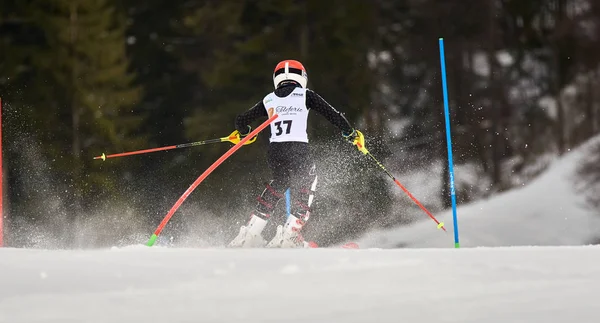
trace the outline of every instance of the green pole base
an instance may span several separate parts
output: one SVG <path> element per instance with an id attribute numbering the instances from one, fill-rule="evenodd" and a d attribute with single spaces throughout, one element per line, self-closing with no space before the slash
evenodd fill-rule
<path id="1" fill-rule="evenodd" d="M 460 248 L 460 243 L 458 242 L 455 243 L 455 248 Z"/>
<path id="2" fill-rule="evenodd" d="M 157 235 L 156 234 L 152 234 L 152 235 L 146 245 L 150 247 L 153 246 L 157 239 Z"/>

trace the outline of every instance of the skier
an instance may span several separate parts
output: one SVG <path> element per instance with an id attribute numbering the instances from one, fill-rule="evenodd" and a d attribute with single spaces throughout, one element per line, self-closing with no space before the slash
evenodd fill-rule
<path id="1" fill-rule="evenodd" d="M 228 247 L 264 247 L 266 242 L 261 234 L 280 199 L 284 197 L 285 191 L 290 188 L 292 202 L 290 215 L 284 225 L 278 225 L 275 235 L 266 246 L 272 248 L 285 248 L 308 247 L 300 232 L 309 217 L 317 183 L 317 176 L 315 166 L 309 153 L 307 130 L 307 120 L 309 111 L 314 110 L 340 129 L 343 137 L 358 147 L 364 147 L 364 138 L 361 132 L 353 128 L 345 117 L 316 93 L 307 88 L 308 77 L 304 66 L 297 60 L 284 60 L 277 64 L 273 72 L 274 91 L 268 94 L 252 108 L 236 117 L 235 126 L 242 138 L 251 132 L 251 123 L 260 117 L 271 117 L 275 112 L 279 117 L 270 124 L 271 135 L 267 155 L 268 164 L 273 176 L 271 180 L 257 199 L 258 203 L 247 225 L 241 227 L 238 234 Z"/>

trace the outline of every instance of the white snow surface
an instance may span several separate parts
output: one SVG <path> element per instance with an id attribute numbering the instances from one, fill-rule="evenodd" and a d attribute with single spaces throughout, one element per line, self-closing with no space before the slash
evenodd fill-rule
<path id="1" fill-rule="evenodd" d="M 576 173 L 577 167 L 587 158 L 592 147 L 600 143 L 600 137 L 596 137 L 551 163 L 548 169 L 538 177 L 523 187 L 495 195 L 488 199 L 457 207 L 458 234 L 461 247 L 526 246 L 567 246 L 584 245 L 600 240 L 600 212 L 587 204 L 585 192 L 578 189 L 580 180 Z M 440 248 L 454 248 L 454 231 L 452 210 L 435 215 L 440 222 L 444 222 L 448 233 L 438 230 L 435 223 L 423 212 L 423 220 L 412 225 L 385 230 L 375 230 L 367 233 L 357 241 L 361 247 L 396 248 L 402 247 L 413 248 L 435 247 Z"/>
<path id="2" fill-rule="evenodd" d="M 597 322 L 597 292 L 600 287 L 600 247 L 530 247 L 439 249 L 370 249 L 356 250 L 334 249 L 270 250 L 190 249 L 171 249 L 160 247 L 134 246 L 107 250 L 64 250 L 0 249 L 0 323 L 69 322 L 245 322 L 299 322 L 455 322 L 466 323 L 545 322 Z"/>
<path id="3" fill-rule="evenodd" d="M 598 322 L 597 295 L 600 285 L 600 246 L 585 245 L 600 236 L 600 218 L 595 210 L 587 208 L 584 196 L 577 192 L 575 172 L 591 145 L 600 141 L 600 137 L 554 162 L 545 173 L 524 187 L 458 209 L 461 249 L 454 249 L 451 211 L 436 215 L 446 223 L 449 233 L 444 235 L 424 214 L 424 220 L 411 226 L 369 233 L 359 240 L 360 250 L 333 248 L 295 250 L 149 247 L 139 245 L 120 248 L 68 250 L 0 248 L 0 323 L 225 322 L 257 323 L 262 322 L 306 323 L 311 322 L 411 322 L 501 323 L 510 322 L 577 323 Z"/>

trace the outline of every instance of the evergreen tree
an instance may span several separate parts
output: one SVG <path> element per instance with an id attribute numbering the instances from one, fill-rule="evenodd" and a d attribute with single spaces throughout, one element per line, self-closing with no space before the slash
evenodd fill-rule
<path id="1" fill-rule="evenodd" d="M 45 121 L 40 123 L 42 134 L 51 140 L 48 151 L 51 158 L 57 160 L 58 169 L 66 174 L 71 184 L 75 205 L 86 202 L 99 202 L 99 195 L 108 192 L 113 196 L 119 196 L 114 182 L 127 170 L 116 160 L 103 165 L 91 158 L 105 151 L 113 151 L 142 146 L 146 139 L 136 131 L 143 118 L 134 109 L 142 90 L 134 84 L 134 74 L 129 71 L 129 61 L 126 55 L 125 20 L 110 0 L 84 0 L 80 1 L 58 0 L 38 0 L 35 21 L 44 32 L 45 46 L 32 58 L 39 71 L 38 85 L 47 105 L 37 107 L 52 113 L 39 112 L 37 117 Z"/>

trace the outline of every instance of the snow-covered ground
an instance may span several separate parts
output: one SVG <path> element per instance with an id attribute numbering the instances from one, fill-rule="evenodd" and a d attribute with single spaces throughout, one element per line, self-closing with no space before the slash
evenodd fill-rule
<path id="1" fill-rule="evenodd" d="M 173 249 L 139 246 L 109 250 L 56 250 L 0 249 L 0 323 L 125 322 L 284 322 L 288 323 L 327 322 L 453 322 L 468 323 L 545 322 L 598 322 L 596 294 L 600 287 L 600 247 L 526 247 L 500 248 L 361 250 L 328 249 L 282 250 Z"/>
<path id="2" fill-rule="evenodd" d="M 475 323 L 512 322 L 577 323 L 598 322 L 596 294 L 600 287 L 600 246 L 585 246 L 600 236 L 600 215 L 586 206 L 585 197 L 578 193 L 575 170 L 597 139 L 556 161 L 543 175 L 522 188 L 458 208 L 462 249 L 453 249 L 452 222 L 450 211 L 437 216 L 446 223 L 449 233 L 444 235 L 424 214 L 424 220 L 408 227 L 367 233 L 359 242 L 361 250 L 334 249 L 268 250 L 197 249 L 135 246 L 120 248 L 84 250 L 57 250 L 0 248 L 0 323 L 131 322 L 283 322 L 287 323 L 328 322 L 446 322 Z"/>
<path id="3" fill-rule="evenodd" d="M 584 193 L 578 191 L 577 167 L 585 160 L 593 147 L 600 143 L 600 137 L 596 137 L 575 150 L 554 161 L 546 171 L 525 186 L 496 195 L 489 199 L 458 207 L 457 212 L 459 235 L 461 246 L 465 247 L 520 246 L 544 246 L 583 245 L 600 240 L 600 211 L 589 206 Z M 436 228 L 436 224 L 422 212 L 423 220 L 412 225 L 383 231 L 379 230 L 366 233 L 358 242 L 363 247 L 395 248 L 402 247 L 418 248 L 423 247 L 454 247 L 452 211 L 434 215 L 445 224 L 448 234 Z"/>

